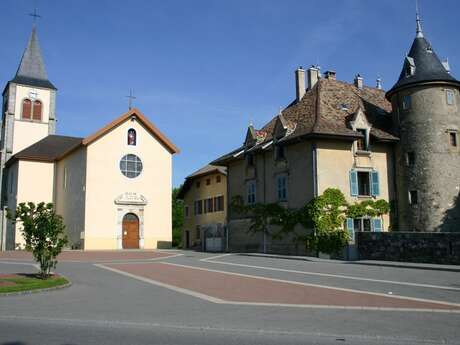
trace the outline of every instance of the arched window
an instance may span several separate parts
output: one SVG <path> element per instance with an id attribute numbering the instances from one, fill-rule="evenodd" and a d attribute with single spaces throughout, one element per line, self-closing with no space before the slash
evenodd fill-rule
<path id="1" fill-rule="evenodd" d="M 132 128 L 128 130 L 128 145 L 132 145 L 135 146 L 136 144 L 136 133 L 135 129 L 132 129 Z"/>
<path id="2" fill-rule="evenodd" d="M 41 101 L 37 100 L 35 100 L 33 104 L 33 120 L 41 121 L 42 117 L 42 105 Z"/>
<path id="3" fill-rule="evenodd" d="M 32 109 L 32 102 L 28 99 L 24 99 L 22 105 L 22 116 L 20 116 L 24 119 L 31 119 Z"/>

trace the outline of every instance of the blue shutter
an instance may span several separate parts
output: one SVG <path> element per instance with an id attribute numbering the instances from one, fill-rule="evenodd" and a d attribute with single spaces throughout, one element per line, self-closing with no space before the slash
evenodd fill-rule
<path id="1" fill-rule="evenodd" d="M 372 196 L 377 196 L 380 194 L 379 187 L 379 173 L 376 171 L 372 171 L 371 174 L 371 192 Z"/>
<path id="2" fill-rule="evenodd" d="M 379 218 L 373 218 L 373 231 L 376 232 L 381 232 L 383 230 L 382 227 L 382 220 Z"/>
<path id="3" fill-rule="evenodd" d="M 347 230 L 349 234 L 350 239 L 353 241 L 355 240 L 354 231 L 354 223 L 352 218 L 347 218 L 346 222 L 347 228 Z"/>
<path id="4" fill-rule="evenodd" d="M 350 173 L 350 190 L 351 196 L 358 196 L 358 178 L 357 171 L 353 170 L 351 170 Z"/>

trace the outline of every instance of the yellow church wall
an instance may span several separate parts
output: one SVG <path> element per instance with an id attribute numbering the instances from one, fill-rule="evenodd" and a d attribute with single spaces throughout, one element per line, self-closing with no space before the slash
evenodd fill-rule
<path id="1" fill-rule="evenodd" d="M 13 202 L 8 206 L 12 209 L 15 209 L 18 204 L 24 202 L 32 202 L 36 203 L 43 202 L 53 202 L 53 190 L 54 168 L 54 163 L 30 161 L 19 161 L 18 164 L 16 176 L 12 176 L 13 182 L 16 186 L 16 196 L 12 198 Z M 21 232 L 21 225 L 16 223 L 15 232 L 15 237 L 14 242 L 22 247 L 24 246 L 24 241 Z"/>
<path id="2" fill-rule="evenodd" d="M 379 185 L 380 193 L 377 199 L 383 199 L 390 202 L 393 191 L 391 183 L 393 177 L 389 175 L 393 172 L 392 161 L 392 151 L 390 145 L 374 144 L 369 157 L 362 157 L 353 153 L 353 143 L 329 141 L 321 141 L 317 143 L 317 163 L 318 193 L 321 194 L 328 188 L 337 188 L 341 190 L 349 203 L 359 202 L 368 199 L 372 199 L 372 197 L 351 197 L 349 175 L 351 169 L 374 169 L 379 172 Z M 387 230 L 390 223 L 389 215 L 383 216 L 384 230 Z"/>
<path id="3" fill-rule="evenodd" d="M 171 197 L 172 159 L 168 150 L 148 131 L 144 127 L 137 119 L 128 119 L 94 142 L 88 145 L 87 152 L 85 230 L 84 249 L 121 249 L 121 223 L 124 214 L 131 212 L 135 213 L 139 216 L 144 235 L 143 243 L 145 248 L 156 248 L 158 241 L 172 242 Z M 143 166 L 141 174 L 135 178 L 125 177 L 120 170 L 120 161 L 123 156 L 130 153 L 136 155 L 141 159 Z M 137 196 L 141 195 L 147 200 L 147 205 L 118 205 L 114 200 L 125 193 L 130 193 Z M 135 129 L 137 134 L 137 146 L 127 145 L 127 131 L 131 128 Z"/>
<path id="4" fill-rule="evenodd" d="M 68 155 L 56 163 L 55 184 L 55 198 L 56 212 L 63 217 L 71 247 L 78 248 L 82 247 L 81 238 L 81 234 L 84 230 L 85 206 L 86 165 L 86 148 L 82 147 Z"/>
<path id="5" fill-rule="evenodd" d="M 15 114 L 14 130 L 13 149 L 12 155 L 47 136 L 48 132 L 49 109 L 51 96 L 50 90 L 17 85 L 16 92 L 16 107 L 18 108 Z M 32 90 L 37 93 L 36 99 L 42 101 L 42 120 L 41 122 L 29 120 L 21 120 L 22 108 L 23 99 L 30 98 L 29 94 Z"/>

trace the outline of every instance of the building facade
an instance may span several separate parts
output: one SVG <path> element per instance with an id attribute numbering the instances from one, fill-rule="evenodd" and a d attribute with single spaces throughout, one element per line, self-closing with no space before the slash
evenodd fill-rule
<path id="1" fill-rule="evenodd" d="M 178 152 L 177 147 L 165 136 L 137 109 L 131 109 L 91 135 L 84 138 L 55 135 L 55 108 L 56 88 L 48 80 L 34 27 L 15 78 L 8 82 L 3 95 L 3 107 L 1 147 L 2 208 L 1 239 L 2 250 L 10 250 L 25 247 L 20 224 L 7 221 L 5 216 L 7 208 L 14 211 L 20 202 L 54 203 L 56 212 L 63 217 L 71 247 L 88 250 L 97 249 L 124 249 L 170 247 L 172 236 L 171 197 L 172 175 L 172 155 Z"/>
<path id="2" fill-rule="evenodd" d="M 178 194 L 178 198 L 183 200 L 184 210 L 184 222 L 182 234 L 182 243 L 184 248 L 198 248 L 202 250 L 213 251 L 220 251 L 225 249 L 226 245 L 227 194 L 227 168 L 220 166 L 207 165 L 187 177 Z"/>
<path id="3" fill-rule="evenodd" d="M 211 163 L 228 167 L 228 198 L 242 197 L 246 204 L 277 202 L 287 208 L 299 208 L 328 188 L 339 188 L 351 204 L 365 200 L 384 199 L 390 203 L 391 213 L 380 218 L 347 219 L 343 224 L 353 239 L 355 231 L 460 231 L 459 197 L 460 179 L 458 140 L 457 134 L 460 125 L 459 100 L 459 82 L 449 73 L 447 64 L 441 62 L 422 33 L 420 21 L 417 14 L 417 36 L 407 57 L 399 80 L 386 94 L 378 78 L 375 87 L 366 86 L 362 77 L 358 73 L 353 83 L 338 81 L 334 71 L 326 71 L 323 76 L 316 65 L 306 71 L 300 68 L 295 71 L 296 99 L 259 130 L 249 125 L 243 145 Z M 229 248 L 238 251 L 271 251 L 303 254 L 304 248 L 296 244 L 292 237 L 274 239 L 267 235 L 247 233 L 250 220 L 229 210 L 228 217 Z"/>

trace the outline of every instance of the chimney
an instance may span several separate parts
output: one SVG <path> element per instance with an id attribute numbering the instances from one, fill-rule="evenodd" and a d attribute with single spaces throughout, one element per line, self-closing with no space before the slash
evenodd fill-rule
<path id="1" fill-rule="evenodd" d="M 296 87 L 296 98 L 298 103 L 301 100 L 305 93 L 306 92 L 305 87 L 305 71 L 301 66 L 295 71 Z"/>
<path id="2" fill-rule="evenodd" d="M 380 90 L 382 89 L 382 80 L 379 76 L 376 80 L 376 88 Z"/>
<path id="3" fill-rule="evenodd" d="M 363 79 L 360 74 L 355 75 L 354 84 L 357 88 L 362 89 L 363 87 Z"/>
<path id="4" fill-rule="evenodd" d="M 310 90 L 313 88 L 320 78 L 320 70 L 319 66 L 312 65 L 308 70 L 307 72 L 308 82 L 308 89 Z"/>
<path id="5" fill-rule="evenodd" d="M 328 79 L 332 80 L 336 80 L 336 73 L 337 72 L 333 71 L 330 70 L 325 72 L 325 78 Z"/>

